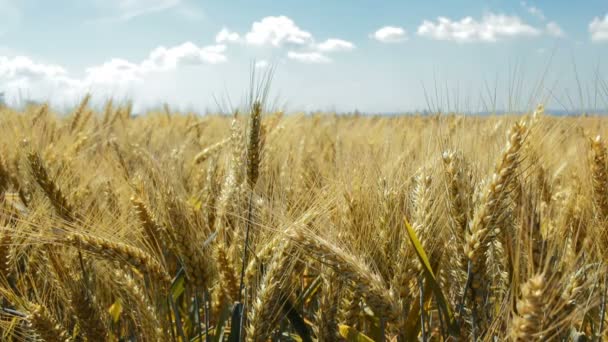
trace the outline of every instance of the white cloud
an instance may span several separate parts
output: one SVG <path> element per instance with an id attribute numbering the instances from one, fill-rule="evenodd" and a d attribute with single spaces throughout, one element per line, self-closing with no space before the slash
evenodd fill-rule
<path id="1" fill-rule="evenodd" d="M 25 89 L 40 97 L 47 97 L 54 92 L 60 92 L 52 96 L 59 102 L 69 103 L 87 91 L 93 91 L 99 94 L 106 94 L 118 91 L 124 94 L 137 85 L 143 84 L 146 78 L 152 74 L 171 71 L 181 67 L 221 63 L 226 61 L 225 53 L 226 45 L 213 45 L 200 47 L 189 41 L 180 45 L 168 48 L 161 46 L 151 51 L 147 58 L 138 63 L 118 58 L 114 58 L 102 64 L 86 68 L 83 77 L 70 76 L 65 68 L 57 65 L 34 62 L 30 57 L 20 56 L 10 58 L 0 56 L 0 89 L 7 89 L 10 96 L 18 96 L 14 93 Z"/>
<path id="2" fill-rule="evenodd" d="M 97 85 L 103 85 L 107 86 L 127 84 L 131 82 L 141 81 L 143 74 L 141 66 L 123 59 L 115 58 L 100 65 L 87 68 L 85 72 L 86 75 L 84 79 L 79 82 L 90 86 Z"/>
<path id="3" fill-rule="evenodd" d="M 36 62 L 30 58 L 25 56 L 8 57 L 4 56 L 0 56 L 0 89 L 6 93 L 6 98 L 9 102 L 13 99 L 20 99 L 23 95 L 27 97 L 34 96 L 38 98 L 48 98 L 51 93 L 55 91 L 59 91 L 63 100 L 68 96 L 72 97 L 73 91 L 78 85 L 78 81 L 69 77 L 66 70 L 62 67 L 58 65 Z"/>
<path id="4" fill-rule="evenodd" d="M 295 22 L 290 18 L 286 16 L 267 16 L 253 23 L 250 31 L 242 35 L 224 28 L 216 35 L 216 43 L 229 42 L 242 42 L 251 46 L 269 46 L 275 48 L 281 48 L 286 46 L 290 49 L 287 53 L 287 57 L 292 60 L 305 63 L 328 63 L 332 60 L 325 54 L 342 51 L 353 51 L 356 47 L 353 43 L 342 39 L 334 38 L 330 38 L 318 43 L 310 32 L 304 30 L 297 26 Z M 265 61 L 260 64 L 266 66 Z"/>
<path id="5" fill-rule="evenodd" d="M 374 39 L 384 43 L 394 43 L 403 41 L 407 39 L 406 32 L 403 28 L 399 27 L 390 26 L 386 26 L 381 28 L 374 32 L 371 36 Z"/>
<path id="6" fill-rule="evenodd" d="M 12 80 L 22 78 L 36 79 L 47 78 L 51 78 L 66 75 L 66 70 L 60 66 L 49 64 L 36 63 L 29 58 L 24 56 L 19 56 L 11 58 L 0 56 L 0 79 L 5 79 Z"/>
<path id="7" fill-rule="evenodd" d="M 527 12 L 534 16 L 543 21 L 547 19 L 546 18 L 542 10 L 530 4 L 529 4 L 525 1 L 521 1 L 520 4 Z"/>
<path id="8" fill-rule="evenodd" d="M 315 63 L 330 63 L 331 59 L 324 55 L 318 52 L 301 52 L 289 51 L 287 55 L 288 58 L 299 62 L 308 63 L 312 64 Z"/>
<path id="9" fill-rule="evenodd" d="M 271 45 L 276 47 L 285 44 L 306 45 L 312 43 L 313 39 L 312 34 L 299 28 L 294 22 L 293 20 L 285 16 L 268 16 L 257 22 L 254 22 L 250 31 L 245 35 L 245 39 L 248 44 L 255 45 Z"/>
<path id="10" fill-rule="evenodd" d="M 591 35 L 591 40 L 595 42 L 605 41 L 608 40 L 608 14 L 602 19 L 596 16 L 589 25 L 588 28 Z"/>
<path id="11" fill-rule="evenodd" d="M 187 42 L 174 47 L 168 48 L 161 46 L 153 50 L 147 59 L 142 62 L 140 66 L 143 72 L 154 71 L 164 71 L 174 69 L 180 66 L 190 65 L 213 64 L 221 63 L 227 61 L 224 53 L 226 49 L 226 45 L 214 45 L 202 47 L 197 46 L 191 42 Z"/>
<path id="12" fill-rule="evenodd" d="M 240 40 L 240 37 L 238 33 L 230 31 L 230 30 L 224 27 L 221 31 L 217 34 L 215 39 L 216 43 L 232 42 L 236 42 Z"/>
<path id="13" fill-rule="evenodd" d="M 332 61 L 325 53 L 341 51 L 349 51 L 355 48 L 354 44 L 345 40 L 335 38 L 331 38 L 317 44 L 312 34 L 298 27 L 293 20 L 285 16 L 269 16 L 263 18 L 259 21 L 254 22 L 250 31 L 244 35 L 245 44 L 257 46 L 271 46 L 277 48 L 285 45 L 296 46 L 301 48 L 306 51 L 291 50 L 287 52 L 287 58 L 298 62 L 307 63 L 329 63 Z"/>
<path id="14" fill-rule="evenodd" d="M 442 40 L 459 42 L 463 43 L 474 42 L 495 42 L 504 38 L 508 38 L 524 36 L 537 36 L 541 34 L 540 30 L 525 23 L 518 16 L 511 16 L 490 13 L 483 16 L 482 20 L 478 21 L 469 16 L 457 21 L 444 17 L 439 17 L 436 22 L 426 20 L 418 27 L 417 34 L 421 36 L 437 40 Z"/>
<path id="15" fill-rule="evenodd" d="M 317 45 L 316 47 L 318 51 L 324 52 L 345 51 L 349 51 L 354 49 L 355 45 L 348 41 L 337 39 L 331 38 L 333 39 L 328 39 L 324 42 Z"/>
<path id="16" fill-rule="evenodd" d="M 560 26 L 556 23 L 552 21 L 546 24 L 546 31 L 550 36 L 557 37 L 562 37 L 565 35 L 563 31 Z"/>

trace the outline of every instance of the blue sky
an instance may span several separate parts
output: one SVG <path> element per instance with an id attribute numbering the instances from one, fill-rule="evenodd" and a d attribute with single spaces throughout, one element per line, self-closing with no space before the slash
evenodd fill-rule
<path id="1" fill-rule="evenodd" d="M 253 60 L 257 61 L 256 71 L 262 72 L 273 65 L 276 69 L 271 91 L 276 104 L 290 110 L 321 110 L 391 112 L 430 109 L 473 111 L 500 109 L 526 110 L 541 102 L 555 109 L 608 108 L 608 67 L 601 57 L 608 55 L 608 3 L 601 1 L 572 2 L 568 1 L 374 1 L 368 0 L 282 1 L 106 0 L 0 0 L 0 91 L 4 91 L 9 102 L 17 103 L 21 99 L 50 100 L 58 106 L 71 106 L 88 91 L 98 103 L 109 97 L 133 100 L 137 109 L 168 103 L 178 109 L 215 110 L 242 104 L 247 91 Z"/>

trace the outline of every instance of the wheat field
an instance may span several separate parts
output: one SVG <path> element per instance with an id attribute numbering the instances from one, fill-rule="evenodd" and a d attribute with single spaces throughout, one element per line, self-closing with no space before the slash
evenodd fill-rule
<path id="1" fill-rule="evenodd" d="M 572 341 L 597 340 L 606 335 L 606 258 L 608 254 L 608 172 L 606 142 L 608 120 L 597 116 L 553 117 L 540 107 L 525 115 L 473 116 L 455 114 L 384 116 L 320 114 L 304 115 L 267 112 L 259 102 L 234 115 L 198 115 L 161 110 L 134 116 L 129 105 L 106 104 L 104 110 L 92 110 L 86 97 L 74 111 L 63 116 L 45 105 L 16 110 L 0 108 L 0 340 L 5 341 Z"/>

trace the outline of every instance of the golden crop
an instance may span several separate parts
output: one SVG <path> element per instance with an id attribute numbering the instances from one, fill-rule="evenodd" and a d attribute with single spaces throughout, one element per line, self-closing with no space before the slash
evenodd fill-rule
<path id="1" fill-rule="evenodd" d="M 153 112 L 133 117 L 129 106 L 113 106 L 110 101 L 99 114 L 88 107 L 88 98 L 68 116 L 56 115 L 46 105 L 18 111 L 0 108 L 0 340 L 17 341 L 127 341 L 337 341 L 578 340 L 605 336 L 608 240 L 608 168 L 604 136 L 608 131 L 608 120 L 597 116 L 553 117 L 539 109 L 525 116 L 470 116 L 447 114 L 429 116 L 289 115 L 266 113 L 256 101 L 247 113 L 230 116 Z"/>

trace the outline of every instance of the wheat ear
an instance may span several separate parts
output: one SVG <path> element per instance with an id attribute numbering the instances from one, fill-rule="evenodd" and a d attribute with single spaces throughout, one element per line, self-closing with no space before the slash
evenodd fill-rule
<path id="1" fill-rule="evenodd" d="M 34 177 L 36 181 L 42 189 L 59 215 L 60 216 L 67 221 L 71 222 L 75 220 L 76 218 L 75 212 L 73 207 L 59 187 L 56 182 L 51 179 L 50 176 L 39 155 L 35 153 L 28 153 L 28 160 Z"/>
<path id="2" fill-rule="evenodd" d="M 320 237 L 305 233 L 302 229 L 291 229 L 287 231 L 287 236 L 300 246 L 310 255 L 315 257 L 318 261 L 327 266 L 333 268 L 340 280 L 348 282 L 357 292 L 364 296 L 367 303 L 374 312 L 390 321 L 396 320 L 400 314 L 400 312 L 393 293 L 387 289 L 381 277 L 370 269 L 367 265 L 352 255 L 344 251 L 338 247 L 328 242 Z"/>
<path id="3" fill-rule="evenodd" d="M 43 340 L 47 342 L 62 341 L 71 341 L 69 333 L 48 311 L 44 306 L 33 303 L 29 305 L 29 313 L 26 318 L 29 325 L 34 332 Z"/>
<path id="4" fill-rule="evenodd" d="M 4 196 L 4 192 L 9 190 L 9 186 L 11 181 L 10 180 L 11 178 L 2 154 L 0 152 L 0 196 Z"/>
<path id="5" fill-rule="evenodd" d="M 86 336 L 89 340 L 102 341 L 107 338 L 109 330 L 107 326 L 106 321 L 102 315 L 102 311 L 91 291 L 84 287 L 81 281 L 74 279 L 73 281 L 79 284 L 72 284 L 70 303 L 78 319 L 78 322 Z"/>
<path id="6" fill-rule="evenodd" d="M 210 157 L 221 150 L 222 148 L 230 142 L 230 138 L 226 138 L 205 148 L 194 157 L 194 163 L 198 164 L 202 163 L 208 159 Z"/>
<path id="7" fill-rule="evenodd" d="M 259 174 L 259 169 L 262 145 L 261 143 L 262 139 L 261 133 L 261 112 L 262 110 L 260 102 L 257 101 L 253 103 L 250 120 L 249 135 L 247 150 L 247 181 L 251 188 L 253 187 L 257 181 Z"/>
<path id="8" fill-rule="evenodd" d="M 521 297 L 516 303 L 517 312 L 514 316 L 511 325 L 511 335 L 515 341 L 528 341 L 535 340 L 539 338 L 538 334 L 542 331 L 543 327 L 544 305 L 545 300 L 546 282 L 543 275 L 535 275 L 529 279 L 522 286 L 521 293 Z"/>
<path id="9" fill-rule="evenodd" d="M 12 240 L 12 236 L 8 229 L 0 228 L 0 272 L 4 277 L 8 277 L 10 273 L 10 269 L 9 265 L 10 255 Z"/>
<path id="10" fill-rule="evenodd" d="M 257 294 L 257 297 L 252 305 L 251 313 L 248 318 L 249 322 L 247 330 L 247 341 L 254 342 L 260 342 L 265 341 L 271 334 L 282 314 L 284 303 L 288 299 L 289 279 L 294 263 L 290 261 L 291 257 L 290 252 L 293 251 L 290 247 L 288 242 L 283 242 L 268 266 Z"/>
<path id="11" fill-rule="evenodd" d="M 501 221 L 506 210 L 508 195 L 520 161 L 520 151 L 525 138 L 526 126 L 518 121 L 510 130 L 507 145 L 492 177 L 483 192 L 478 206 L 475 211 L 470 229 L 466 235 L 464 252 L 468 260 L 468 265 L 472 278 L 470 284 L 471 294 L 475 311 L 480 308 L 480 314 L 487 314 L 487 311 L 483 309 L 486 296 L 485 291 L 487 284 L 483 257 L 487 252 L 491 242 L 490 238 L 502 225 Z M 477 320 L 475 324 L 481 323 L 485 320 Z"/>
<path id="12" fill-rule="evenodd" d="M 146 239 L 147 239 L 157 255 L 163 255 L 162 250 L 163 250 L 162 229 L 155 219 L 152 212 L 140 198 L 133 196 L 131 199 L 131 203 L 145 234 Z"/>
<path id="13" fill-rule="evenodd" d="M 605 144 L 599 135 L 591 141 L 591 147 L 592 157 L 591 166 L 593 190 L 594 190 L 593 197 L 600 214 L 602 220 L 608 219 L 608 195 L 607 191 L 608 187 L 608 173 L 606 161 L 607 161 L 606 157 L 607 153 Z"/>
<path id="14" fill-rule="evenodd" d="M 85 112 L 91 97 L 91 95 L 87 93 L 73 114 L 72 119 L 70 123 L 70 132 L 74 132 L 74 131 L 78 126 L 82 117 L 84 112 Z"/>
<path id="15" fill-rule="evenodd" d="M 123 290 L 127 293 L 136 307 L 143 317 L 139 320 L 145 333 L 152 333 L 156 340 L 163 338 L 168 338 L 161 327 L 161 322 L 158 316 L 156 308 L 150 303 L 146 295 L 134 279 L 122 270 L 115 270 L 114 274 L 117 283 L 121 285 Z"/>
<path id="16" fill-rule="evenodd" d="M 69 271 L 56 252 L 47 246 L 46 253 L 51 266 L 50 269 L 56 281 L 62 285 L 57 288 L 66 292 L 68 298 L 67 303 L 71 311 L 74 315 L 81 332 L 89 340 L 103 341 L 107 338 L 107 334 L 109 330 L 103 317 L 95 297 L 86 283 L 88 279 L 72 276 Z"/>
<path id="17" fill-rule="evenodd" d="M 201 289 L 207 289 L 212 275 L 211 267 L 214 266 L 208 260 L 202 241 L 199 241 L 199 234 L 194 228 L 182 201 L 177 196 L 170 187 L 167 191 L 165 195 L 168 200 L 167 209 L 171 225 L 168 229 L 168 233 L 171 237 L 174 248 L 176 248 L 182 259 L 188 279 L 193 282 L 195 287 Z"/>
<path id="18" fill-rule="evenodd" d="M 147 253 L 140 249 L 126 244 L 111 241 L 103 238 L 77 233 L 70 233 L 62 240 L 67 244 L 77 248 L 81 248 L 91 253 L 111 261 L 116 261 L 128 264 L 145 274 L 149 274 L 152 278 L 160 281 L 162 285 L 169 286 L 171 279 L 164 267 L 162 267 L 160 263 Z"/>

